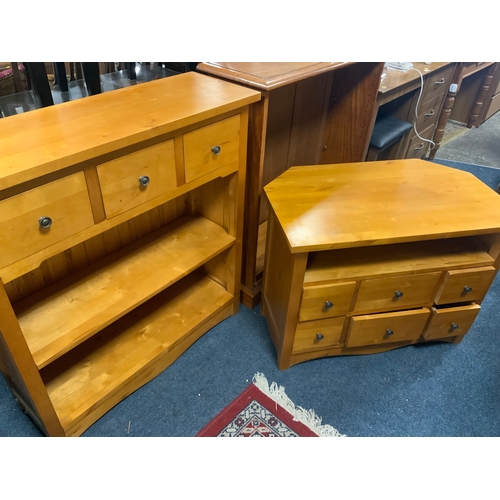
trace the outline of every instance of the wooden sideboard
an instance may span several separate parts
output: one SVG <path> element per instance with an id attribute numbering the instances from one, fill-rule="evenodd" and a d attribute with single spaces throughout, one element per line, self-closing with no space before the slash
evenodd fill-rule
<path id="1" fill-rule="evenodd" d="M 258 63 L 205 62 L 197 66 L 197 71 L 262 92 L 262 100 L 251 106 L 250 117 L 243 243 L 242 285 L 241 298 L 243 304 L 252 309 L 260 301 L 268 211 L 267 205 L 262 193 L 262 188 L 291 166 L 361 161 L 365 159 L 374 119 L 374 109 L 383 63 L 310 62 Z"/>
<path id="2" fill-rule="evenodd" d="M 425 63 L 413 62 L 413 69 L 406 71 L 384 68 L 386 75 L 385 79 L 381 81 L 377 101 L 377 114 L 384 115 L 390 115 L 415 125 L 418 135 L 412 130 L 399 141 L 378 155 L 379 160 L 410 158 L 425 158 L 431 144 L 421 139 L 432 140 L 438 123 L 448 90 L 453 78 L 456 63 Z M 419 71 L 422 75 L 424 84 L 421 97 L 421 79 Z"/>
<path id="3" fill-rule="evenodd" d="M 249 105 L 261 99 L 258 92 L 195 73 L 186 73 L 0 120 L 0 219 L 4 225 L 0 240 L 0 368 L 16 398 L 45 434 L 52 436 L 78 436 L 114 405 L 165 369 L 205 332 L 238 310 L 245 173 Z"/>
<path id="4" fill-rule="evenodd" d="M 277 364 L 280 369 L 286 369 L 295 364 L 320 357 L 377 353 L 413 344 L 435 340 L 458 343 L 468 331 L 480 309 L 480 305 L 500 265 L 500 197 L 470 173 L 418 159 L 400 160 L 291 168 L 264 188 L 270 210 L 261 308 L 277 351 Z"/>

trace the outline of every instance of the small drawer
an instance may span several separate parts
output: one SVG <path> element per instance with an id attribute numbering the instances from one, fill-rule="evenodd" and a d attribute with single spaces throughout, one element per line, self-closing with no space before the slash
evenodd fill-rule
<path id="1" fill-rule="evenodd" d="M 345 315 L 350 309 L 351 303 L 356 286 L 356 282 L 345 282 L 325 285 L 308 286 L 303 288 L 302 299 L 299 314 L 299 321 L 308 321 L 314 319 L 319 319 L 328 318 Z"/>
<path id="2" fill-rule="evenodd" d="M 0 268 L 7 266 L 69 237 L 78 233 L 94 224 L 92 212 L 85 179 L 83 172 L 78 172 L 71 175 L 27 191 L 6 199 L 0 202 L 0 220 L 2 227 L 0 234 Z"/>
<path id="3" fill-rule="evenodd" d="M 423 335 L 426 340 L 428 340 L 465 335 L 472 325 L 480 309 L 480 305 L 472 304 L 458 307 L 436 308 L 432 307 L 432 312 L 431 319 L 428 326 Z"/>
<path id="4" fill-rule="evenodd" d="M 496 95 L 491 98 L 489 107 L 487 113 L 485 117 L 485 120 L 489 118 L 499 110 L 500 110 L 500 93 L 497 93 Z"/>
<path id="5" fill-rule="evenodd" d="M 434 272 L 383 278 L 379 278 L 364 280 L 361 283 L 354 308 L 354 312 L 358 313 L 363 312 L 399 310 L 404 308 L 424 306 L 432 302 L 433 297 L 441 275 L 441 272 Z"/>
<path id="6" fill-rule="evenodd" d="M 183 135 L 183 141 L 186 183 L 190 182 L 232 162 L 239 159 L 239 139 L 240 117 L 241 116 L 237 115 L 232 117 L 201 128 Z"/>
<path id="7" fill-rule="evenodd" d="M 123 156 L 97 166 L 97 170 L 100 183 L 105 210 L 107 218 L 111 218 L 133 208 L 151 200 L 177 187 L 174 146 L 174 141 L 173 139 L 160 143 Z"/>
<path id="8" fill-rule="evenodd" d="M 431 100 L 437 96 L 446 93 L 448 90 L 453 76 L 454 66 L 453 64 L 444 67 L 425 76 L 424 81 L 424 88 L 421 101 L 424 102 Z"/>
<path id="9" fill-rule="evenodd" d="M 298 323 L 296 330 L 293 346 L 293 353 L 313 351 L 331 347 L 339 344 L 345 320 L 345 316 L 340 318 L 334 318 L 326 320 L 320 320 Z"/>
<path id="10" fill-rule="evenodd" d="M 448 304 L 469 301 L 481 301 L 486 294 L 492 282 L 496 272 L 495 268 L 491 266 L 478 268 L 447 271 L 442 284 L 436 295 L 435 304 Z"/>
<path id="11" fill-rule="evenodd" d="M 430 314 L 429 309 L 424 308 L 416 310 L 358 316 L 352 317 L 350 323 L 345 345 L 348 347 L 356 347 L 405 341 L 417 340 L 421 335 Z"/>
<path id="12" fill-rule="evenodd" d="M 418 130 L 420 137 L 414 135 L 410 141 L 407 152 L 406 157 L 409 158 L 421 158 L 425 156 L 429 148 L 430 144 L 427 140 L 432 140 L 435 128 L 435 124 L 431 124 L 428 128 L 422 131 Z M 421 139 L 427 139 L 425 141 Z"/>
<path id="13" fill-rule="evenodd" d="M 437 123 L 441 109 L 444 95 L 440 95 L 426 102 L 421 105 L 418 111 L 418 118 L 416 126 L 421 136 L 420 130 L 425 130 Z"/>

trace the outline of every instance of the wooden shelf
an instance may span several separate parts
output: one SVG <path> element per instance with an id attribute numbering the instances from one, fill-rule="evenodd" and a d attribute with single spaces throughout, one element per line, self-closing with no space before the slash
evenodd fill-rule
<path id="1" fill-rule="evenodd" d="M 223 228 L 200 216 L 185 216 L 171 223 L 140 240 L 108 256 L 93 265 L 14 305 L 18 320 L 37 367 L 41 369 L 99 331 L 233 245 L 235 241 Z"/>
<path id="2" fill-rule="evenodd" d="M 309 256 L 308 266 L 305 273 L 304 283 L 318 283 L 322 281 L 351 278 L 362 278 L 376 276 L 383 270 L 386 275 L 401 273 L 409 274 L 440 269 L 458 268 L 474 265 L 493 265 L 494 260 L 487 252 L 485 247 L 474 237 L 467 237 L 444 240 L 435 240 L 410 243 L 336 250 L 312 253 Z"/>
<path id="3" fill-rule="evenodd" d="M 194 272 L 77 347 L 41 371 L 51 401 L 67 435 L 77 435 L 114 405 L 142 385 L 145 379 L 153 378 L 175 360 L 176 348 L 185 350 L 203 333 L 211 327 L 210 320 L 232 303 L 234 297 L 221 286 L 199 272 Z"/>

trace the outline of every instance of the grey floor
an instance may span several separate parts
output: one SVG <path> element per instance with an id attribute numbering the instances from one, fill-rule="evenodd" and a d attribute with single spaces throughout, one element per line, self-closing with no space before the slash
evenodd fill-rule
<path id="1" fill-rule="evenodd" d="M 210 330 L 164 372 L 113 408 L 84 433 L 83 437 L 191 437 L 247 387 L 256 372 L 262 372 L 269 380 L 284 386 L 288 395 L 296 405 L 314 409 L 326 424 L 330 424 L 349 437 L 383 437 L 500 436 L 500 364 L 500 340 L 498 336 L 500 283 L 497 278 L 484 302 L 482 311 L 470 332 L 460 345 L 434 343 L 406 348 L 372 356 L 351 356 L 321 359 L 299 364 L 286 371 L 279 371 L 276 366 L 275 350 L 259 307 L 250 310 L 242 306 L 239 313 Z M 497 139 L 500 135 L 500 112 L 478 129 L 467 130 L 441 147 L 435 161 L 472 172 L 493 189 L 500 180 L 500 156 Z M 4 380 L 0 376 L 0 436 L 42 436 L 33 423 L 17 406 Z M 389 464 L 376 464 L 384 468 Z"/>

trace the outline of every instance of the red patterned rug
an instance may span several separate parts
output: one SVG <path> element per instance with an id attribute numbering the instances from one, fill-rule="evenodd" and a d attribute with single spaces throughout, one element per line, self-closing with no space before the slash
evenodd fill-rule
<path id="1" fill-rule="evenodd" d="M 286 395 L 283 387 L 273 382 L 270 387 L 264 375 L 257 373 L 254 377 L 252 383 L 234 400 L 200 431 L 195 436 L 200 437 L 315 437 L 324 436 L 339 437 L 344 436 L 331 426 L 321 424 L 321 419 L 311 410 L 307 411 L 300 407 L 296 407 Z"/>

